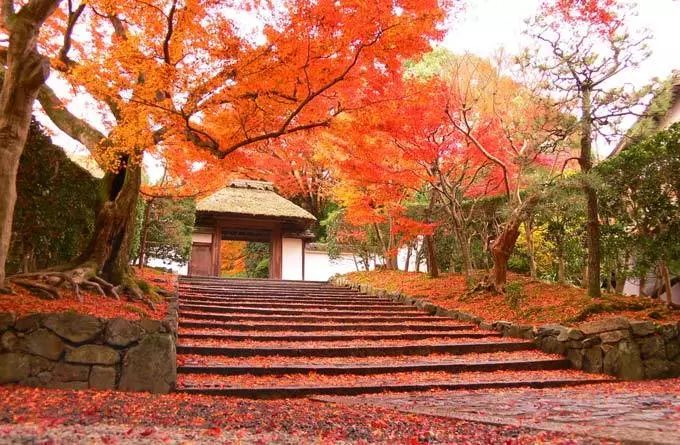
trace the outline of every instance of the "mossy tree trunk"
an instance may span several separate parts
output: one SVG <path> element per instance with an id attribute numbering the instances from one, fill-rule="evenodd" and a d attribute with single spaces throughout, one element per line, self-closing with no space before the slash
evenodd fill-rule
<path id="1" fill-rule="evenodd" d="M 130 247 L 134 232 L 136 207 L 141 183 L 141 168 L 137 166 L 127 166 L 124 159 L 118 171 L 114 173 L 108 172 L 102 180 L 101 201 L 96 217 L 93 235 L 87 247 L 75 263 L 82 265 L 91 264 L 96 268 L 97 274 L 110 283 L 118 285 L 125 284 L 131 275 L 130 262 Z"/>
<path id="2" fill-rule="evenodd" d="M 57 7 L 61 0 L 30 0 L 15 13 L 13 1 L 2 3 L 0 19 L 9 41 L 7 48 L 0 50 L 0 57 L 2 61 L 2 88 L 0 92 L 0 289 L 4 289 L 6 264 L 12 231 L 12 223 L 16 198 L 16 178 L 20 159 L 27 137 L 31 120 L 32 108 L 39 89 L 43 85 L 49 74 L 49 60 L 37 52 L 37 39 L 41 26 Z"/>

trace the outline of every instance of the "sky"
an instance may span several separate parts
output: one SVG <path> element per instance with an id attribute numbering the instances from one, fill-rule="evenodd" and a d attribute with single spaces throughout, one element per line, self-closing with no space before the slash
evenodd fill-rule
<path id="1" fill-rule="evenodd" d="M 512 53 L 516 53 L 529 43 L 521 34 L 524 27 L 524 19 L 535 14 L 542 0 L 467 0 L 465 12 L 453 18 L 452 22 L 442 45 L 456 52 L 472 52 L 482 56 L 489 56 L 502 47 Z M 652 31 L 652 39 L 648 44 L 653 54 L 638 69 L 622 73 L 620 78 L 621 82 L 645 83 L 654 77 L 667 77 L 673 68 L 680 69 L 680 0 L 641 0 L 636 2 L 638 12 L 638 16 L 631 19 L 630 25 L 632 29 L 646 28 Z"/>
<path id="2" fill-rule="evenodd" d="M 470 52 L 483 56 L 492 56 L 499 48 L 504 48 L 510 53 L 516 53 L 528 43 L 522 35 L 524 20 L 534 14 L 542 0 L 465 0 L 465 10 L 452 17 L 447 34 L 441 45 L 457 53 Z M 652 32 L 652 38 L 648 43 L 653 54 L 637 69 L 624 72 L 617 78 L 617 82 L 639 85 L 647 84 L 654 77 L 665 78 L 675 69 L 680 69 L 680 0 L 641 0 L 636 2 L 639 14 L 631 20 L 631 29 L 649 28 Z M 79 144 L 58 130 L 43 117 L 42 122 L 54 132 L 53 141 L 71 152 L 83 153 L 84 149 L 79 148 Z M 80 115 L 87 113 L 86 101 L 76 101 L 68 108 Z M 601 156 L 608 154 L 613 147 L 601 142 L 597 148 Z M 51 81 L 47 81 L 58 89 L 63 90 L 64 86 L 55 84 Z"/>

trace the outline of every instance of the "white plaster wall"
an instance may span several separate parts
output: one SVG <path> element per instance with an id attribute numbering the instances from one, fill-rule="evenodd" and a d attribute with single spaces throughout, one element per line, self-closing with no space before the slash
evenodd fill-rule
<path id="1" fill-rule="evenodd" d="M 328 256 L 327 252 L 314 250 L 305 250 L 305 281 L 325 281 L 335 274 L 342 274 L 357 271 L 351 254 L 344 254 L 339 258 L 335 260 L 331 260 Z"/>
<path id="2" fill-rule="evenodd" d="M 302 271 L 302 239 L 287 238 L 283 238 L 282 243 L 282 279 L 287 280 L 302 280 L 303 276 Z"/>
<path id="3" fill-rule="evenodd" d="M 305 250 L 305 280 L 314 281 L 325 281 L 336 274 L 343 274 L 358 271 L 353 257 L 351 253 L 344 253 L 337 259 L 331 260 L 328 256 L 327 252 L 315 250 Z M 398 263 L 401 270 L 403 270 L 406 261 L 407 251 L 405 247 L 398 252 Z M 409 271 L 415 271 L 415 251 L 413 251 L 410 261 Z M 372 271 L 375 268 L 376 262 L 372 259 L 369 266 Z M 420 272 L 426 271 L 426 265 L 424 261 L 420 266 Z M 359 268 L 363 271 L 363 266 L 360 262 Z"/>
<path id="4" fill-rule="evenodd" d="M 623 293 L 625 295 L 639 295 L 639 280 L 630 278 L 626 282 L 624 286 Z M 671 301 L 676 304 L 680 304 L 680 283 L 677 283 L 672 286 Z M 656 284 L 656 278 L 654 275 L 650 275 L 647 279 L 644 291 L 649 294 L 654 291 Z M 663 292 L 660 296 L 660 301 L 666 301 L 666 292 Z"/>
<path id="5" fill-rule="evenodd" d="M 206 233 L 193 233 L 192 236 L 192 242 L 207 243 L 212 243 L 212 234 Z"/>

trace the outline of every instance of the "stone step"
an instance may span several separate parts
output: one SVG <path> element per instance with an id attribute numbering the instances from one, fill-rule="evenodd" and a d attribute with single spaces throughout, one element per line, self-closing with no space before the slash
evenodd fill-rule
<path id="1" fill-rule="evenodd" d="M 178 287 L 181 289 L 208 290 L 222 290 L 247 291 L 259 291 L 263 290 L 284 291 L 290 290 L 301 291 L 314 291 L 340 293 L 348 293 L 359 294 L 360 292 L 354 289 L 346 288 L 341 288 L 330 286 L 300 286 L 286 285 L 288 286 L 266 284 L 258 285 L 237 285 L 186 283 L 179 283 Z"/>
<path id="2" fill-rule="evenodd" d="M 468 330 L 477 329 L 476 325 L 457 323 L 453 321 L 447 324 L 412 324 L 374 323 L 340 324 L 318 323 L 314 324 L 306 323 L 235 323 L 215 322 L 191 320 L 180 319 L 179 324 L 179 328 L 215 328 L 228 329 L 236 331 L 288 331 L 293 330 L 302 332 L 349 331 L 354 331 L 358 330 L 367 331 L 384 331 L 388 332 L 401 331 L 439 331 Z"/>
<path id="3" fill-rule="evenodd" d="M 245 314 L 256 315 L 307 316 L 360 316 L 364 315 L 369 316 L 390 316 L 413 317 L 429 317 L 429 315 L 421 311 L 411 309 L 410 311 L 386 311 L 379 309 L 368 309 L 364 310 L 360 307 L 354 310 L 312 309 L 293 310 L 289 309 L 265 309 L 230 307 L 203 307 L 195 305 L 184 305 L 180 304 L 179 309 L 183 312 L 197 313 L 202 312 L 213 314 L 217 313 L 222 314 Z"/>
<path id="4" fill-rule="evenodd" d="M 187 305 L 198 306 L 208 308 L 248 308 L 260 310 L 277 309 L 319 309 L 342 310 L 351 310 L 359 308 L 369 310 L 394 311 L 394 312 L 414 310 L 414 306 L 394 304 L 374 304 L 370 305 L 364 304 L 357 306 L 356 304 L 328 303 L 319 304 L 301 303 L 267 303 L 265 307 L 261 302 L 247 302 L 247 303 L 228 301 L 222 302 L 197 302 L 189 300 L 179 300 L 181 305 Z"/>
<path id="5" fill-rule="evenodd" d="M 253 308 L 234 306 L 219 306 L 205 305 L 187 304 L 180 302 L 179 309 L 184 312 L 199 312 L 229 314 L 251 314 L 274 315 L 318 315 L 349 316 L 367 314 L 365 315 L 386 316 L 394 315 L 403 316 L 413 316 L 418 317 L 430 315 L 420 310 L 416 310 L 412 307 L 399 308 L 401 310 L 384 310 L 383 308 L 373 309 L 367 309 L 363 306 L 355 306 L 353 310 L 341 310 L 330 308 L 326 309 L 312 308 L 297 309 L 263 308 Z"/>
<path id="6" fill-rule="evenodd" d="M 567 371 L 521 371 L 470 372 L 452 373 L 444 372 L 422 373 L 410 373 L 357 376 L 343 376 L 341 385 L 336 383 L 337 376 L 316 375 L 306 381 L 304 377 L 298 374 L 292 374 L 288 379 L 278 376 L 228 376 L 213 374 L 182 374 L 178 376 L 178 391 L 188 393 L 231 396 L 235 397 L 266 398 L 303 397 L 317 395 L 354 395 L 385 392 L 421 392 L 433 390 L 463 390 L 519 388 L 541 388 L 564 387 L 600 383 L 612 380 L 607 378 L 597 378 L 586 374 L 580 375 Z"/>
<path id="7" fill-rule="evenodd" d="M 427 322 L 442 321 L 447 321 L 451 318 L 441 317 L 434 317 L 424 313 L 418 313 L 414 315 L 406 316 L 396 315 L 392 314 L 379 316 L 375 316 L 368 313 L 362 316 L 339 316 L 327 315 L 309 316 L 301 314 L 299 315 L 277 315 L 227 314 L 204 312 L 196 312 L 180 311 L 180 317 L 185 319 L 204 320 L 227 321 L 257 321 L 266 322 L 270 321 L 311 322 L 331 322 L 348 323 L 379 322 L 398 323 L 411 321 L 418 318 L 426 319 Z"/>
<path id="8" fill-rule="evenodd" d="M 527 350 L 523 351 L 501 351 L 481 353 L 453 354 L 432 354 L 425 356 L 401 355 L 353 357 L 293 357 L 271 356 L 238 357 L 183 354 L 178 354 L 178 364 L 183 365 L 218 366 L 223 367 L 243 366 L 258 367 L 305 366 L 378 366 L 407 365 L 414 363 L 454 363 L 463 364 L 473 362 L 522 361 L 530 361 L 552 359 L 564 360 L 563 356 L 555 354 L 548 354 L 535 350 Z"/>
<path id="9" fill-rule="evenodd" d="M 359 334 L 350 334 L 344 335 L 340 334 L 302 335 L 265 335 L 231 334 L 199 333 L 184 333 L 180 331 L 178 339 L 208 339 L 228 341 L 258 341 L 262 342 L 269 341 L 302 342 L 316 341 L 320 342 L 331 341 L 372 340 L 372 341 L 393 340 L 416 340 L 446 338 L 468 338 L 501 337 L 502 333 L 496 332 L 473 331 L 434 332 L 424 333 L 371 334 L 367 333 Z"/>
<path id="10" fill-rule="evenodd" d="M 177 372 L 183 374 L 249 375 L 261 376 L 266 375 L 277 375 L 306 374 L 310 373 L 326 375 L 368 375 L 413 372 L 446 372 L 451 373 L 474 372 L 513 371 L 525 371 L 548 370 L 569 369 L 571 363 L 566 359 L 549 359 L 531 360 L 493 361 L 460 363 L 452 362 L 419 362 L 391 365 L 286 365 L 244 366 L 195 365 L 189 364 L 178 366 Z"/>
<path id="11" fill-rule="evenodd" d="M 494 341 L 480 342 L 427 344 L 364 346 L 338 347 L 308 347 L 304 348 L 294 347 L 236 347 L 214 346 L 195 346 L 178 343 L 177 352 L 181 354 L 221 355 L 235 357 L 264 356 L 309 357 L 351 357 L 401 355 L 457 354 L 529 350 L 534 348 L 533 343 L 526 341 L 504 341 L 494 339 Z"/>
<path id="12" fill-rule="evenodd" d="M 238 284 L 251 285 L 268 284 L 286 286 L 294 285 L 303 286 L 324 286 L 335 287 L 327 281 L 319 281 L 307 280 L 303 281 L 299 280 L 287 280 L 255 278 L 227 278 L 204 276 L 182 276 L 178 278 L 180 283 L 199 283 Z"/>
<path id="13" fill-rule="evenodd" d="M 367 300 L 376 299 L 379 297 L 372 295 L 350 294 L 339 294 L 327 292 L 326 293 L 320 292 L 240 292 L 236 291 L 224 292 L 205 291 L 201 292 L 180 290 L 179 292 L 180 296 L 195 297 L 232 298 L 236 297 L 245 298 L 304 298 L 319 299 L 336 300 L 345 299 L 350 300 L 354 299 L 359 300 Z M 381 299 L 389 301 L 386 297 Z"/>
<path id="14" fill-rule="evenodd" d="M 218 297 L 195 295 L 197 296 L 187 295 L 180 295 L 179 300 L 185 302 L 197 302 L 230 303 L 256 303 L 262 305 L 267 305 L 271 303 L 279 303 L 322 304 L 341 304 L 348 305 L 369 304 L 376 305 L 380 304 L 391 305 L 398 305 L 390 300 L 371 298 L 353 298 L 349 299 L 343 298 L 332 299 L 328 298 L 285 297 L 269 297 L 265 298 L 236 296 L 226 296 Z"/>

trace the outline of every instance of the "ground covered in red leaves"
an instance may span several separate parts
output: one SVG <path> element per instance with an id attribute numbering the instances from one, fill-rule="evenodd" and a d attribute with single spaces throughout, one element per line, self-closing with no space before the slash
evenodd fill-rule
<path id="1" fill-rule="evenodd" d="M 680 321 L 680 310 L 670 310 L 662 303 L 652 299 L 609 294 L 604 294 L 602 298 L 595 300 L 587 296 L 585 290 L 577 287 L 533 280 L 521 275 L 510 274 L 509 283 L 518 283 L 512 287 L 520 291 L 508 292 L 504 295 L 487 292 L 467 294 L 464 277 L 458 274 L 444 274 L 434 280 L 423 273 L 394 271 L 351 272 L 344 277 L 356 283 L 366 284 L 393 292 L 401 292 L 412 297 L 424 299 L 442 307 L 469 312 L 481 317 L 488 321 L 502 320 L 534 325 L 552 323 L 570 324 L 615 316 L 622 316 L 630 319 L 668 321 Z"/>
<path id="2" fill-rule="evenodd" d="M 539 431 L 515 426 L 495 426 L 434 416 L 404 413 L 395 410 L 369 406 L 355 407 L 308 400 L 289 400 L 259 401 L 229 398 L 178 394 L 163 395 L 86 391 L 73 391 L 9 387 L 0 387 L 0 437 L 19 443 L 219 443 L 298 444 L 303 443 L 326 444 L 336 443 L 431 444 L 455 443 L 478 444 L 532 444 L 537 443 L 578 444 L 611 443 L 570 434 Z"/>
<path id="3" fill-rule="evenodd" d="M 131 301 L 123 298 L 119 301 L 88 291 L 81 291 L 82 303 L 78 299 L 73 291 L 66 289 L 62 291 L 61 298 L 54 300 L 49 300 L 38 297 L 21 286 L 10 285 L 15 293 L 12 295 L 0 294 L 0 312 L 13 312 L 18 316 L 34 313 L 54 313 L 70 311 L 105 318 L 112 318 L 119 317 L 129 319 L 149 318 L 154 319 L 163 319 L 167 313 L 167 303 L 159 301 L 153 310 L 147 305 L 141 302 Z M 150 284 L 171 291 L 175 289 L 176 275 L 161 272 L 147 268 L 142 271 L 136 270 L 137 277 L 145 280 Z"/>

